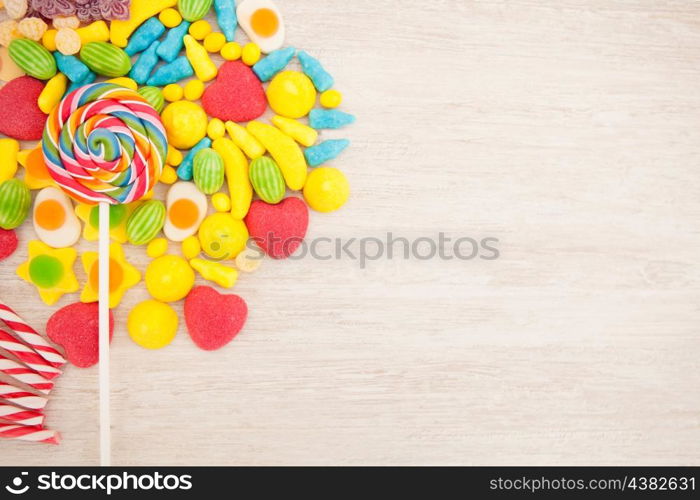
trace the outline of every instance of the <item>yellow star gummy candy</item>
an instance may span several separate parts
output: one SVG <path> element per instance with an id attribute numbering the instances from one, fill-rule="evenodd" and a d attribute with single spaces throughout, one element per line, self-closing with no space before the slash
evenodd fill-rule
<path id="1" fill-rule="evenodd" d="M 137 269 L 126 261 L 124 251 L 121 245 L 117 243 L 112 243 L 110 247 L 109 280 L 109 307 L 114 308 L 118 306 L 127 290 L 137 284 L 141 279 L 141 274 Z M 99 287 L 99 273 L 98 252 L 84 252 L 81 257 L 83 266 L 88 278 L 88 280 L 83 290 L 80 298 L 81 302 L 88 303 L 98 301 Z"/>
<path id="2" fill-rule="evenodd" d="M 21 278 L 35 286 L 42 300 L 49 306 L 55 304 L 64 294 L 76 292 L 80 287 L 73 270 L 73 266 L 77 256 L 76 250 L 72 248 L 54 249 L 42 242 L 34 239 L 28 243 L 28 259 L 17 268 L 17 273 Z"/>

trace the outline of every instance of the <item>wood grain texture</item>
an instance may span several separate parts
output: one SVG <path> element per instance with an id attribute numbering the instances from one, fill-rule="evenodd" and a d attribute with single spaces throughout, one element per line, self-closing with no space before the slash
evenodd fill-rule
<path id="1" fill-rule="evenodd" d="M 213 464 L 700 464 L 700 174 L 700 4 L 694 1 L 514 0 L 508 2 L 449 0 L 427 2 L 279 0 L 288 24 L 288 43 L 321 56 L 345 95 L 344 108 L 358 115 L 355 127 L 323 136 L 351 138 L 354 147 L 334 164 L 346 172 L 354 189 L 351 202 L 338 214 L 312 214 L 310 236 L 353 237 L 394 235 L 414 238 L 438 234 L 498 238 L 501 257 L 497 261 L 379 260 L 362 269 L 352 260 L 265 262 L 258 274 L 243 277 L 236 289 L 252 310 L 245 330 L 229 347 L 212 354 L 196 349 L 183 327 L 170 348 L 148 353 L 131 342 L 124 328 L 129 308 L 148 297 L 143 286 L 129 294 L 120 308 L 112 352 L 113 464 L 118 465 Z M 59 381 L 48 410 L 48 423 L 64 433 L 59 448 L 1 442 L 0 465 L 95 465 L 98 459 L 97 370 L 68 369 Z M 13 273 L 24 250 L 0 266 L 1 294 L 41 327 L 51 313 Z M 139 249 L 130 256 L 144 270 L 148 260 Z M 23 244 L 33 236 L 30 225 L 21 230 Z"/>

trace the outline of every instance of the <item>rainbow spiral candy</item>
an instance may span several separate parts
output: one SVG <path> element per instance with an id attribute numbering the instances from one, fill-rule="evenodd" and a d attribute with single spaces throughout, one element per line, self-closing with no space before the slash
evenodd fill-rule
<path id="1" fill-rule="evenodd" d="M 63 190 L 79 202 L 90 204 L 105 202 L 111 204 L 126 204 L 143 198 L 153 187 L 161 175 L 167 152 L 166 134 L 158 113 L 141 95 L 134 91 L 118 85 L 106 83 L 97 83 L 80 87 L 65 97 L 49 116 L 44 131 L 42 142 L 44 158 L 51 176 Z"/>

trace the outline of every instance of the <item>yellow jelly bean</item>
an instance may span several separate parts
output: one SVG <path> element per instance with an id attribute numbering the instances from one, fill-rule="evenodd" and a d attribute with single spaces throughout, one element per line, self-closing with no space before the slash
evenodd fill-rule
<path id="1" fill-rule="evenodd" d="M 265 147 L 246 130 L 246 128 L 232 121 L 227 121 L 225 125 L 226 129 L 234 143 L 252 160 L 260 157 L 264 155 L 266 151 Z"/>
<path id="2" fill-rule="evenodd" d="M 106 79 L 106 83 L 111 83 L 125 87 L 135 91 L 139 88 L 137 82 L 130 78 L 126 77 L 120 77 L 107 80 Z"/>
<path id="3" fill-rule="evenodd" d="M 242 53 L 242 49 L 239 43 L 235 42 L 229 42 L 224 45 L 221 50 L 220 54 L 224 59 L 229 61 L 236 60 L 240 58 Z"/>
<path id="4" fill-rule="evenodd" d="M 235 260 L 236 267 L 242 272 L 251 273 L 257 270 L 261 266 L 264 255 L 263 251 L 247 248 L 237 256 Z"/>
<path id="5" fill-rule="evenodd" d="M 205 88 L 204 83 L 200 80 L 195 79 L 190 81 L 185 85 L 184 90 L 184 98 L 191 101 L 195 101 L 201 98 L 204 92 Z"/>
<path id="6" fill-rule="evenodd" d="M 227 212 L 231 210 L 231 201 L 228 195 L 224 193 L 218 192 L 213 195 L 211 200 L 214 208 L 218 212 Z"/>
<path id="7" fill-rule="evenodd" d="M 201 45 L 190 35 L 186 35 L 184 38 L 184 42 L 186 50 L 186 56 L 193 68 L 197 77 L 204 82 L 210 81 L 216 77 L 218 72 L 217 67 L 210 58 L 208 53 L 205 48 Z"/>
<path id="8" fill-rule="evenodd" d="M 135 306 L 129 314 L 127 325 L 128 332 L 132 340 L 138 345 L 144 348 L 153 350 L 162 348 L 170 344 L 176 335 L 178 328 L 178 315 L 171 306 L 155 300 L 147 300 Z"/>
<path id="9" fill-rule="evenodd" d="M 0 141 L 0 183 L 13 178 L 15 175 L 17 170 L 18 164 L 19 142 L 13 139 L 7 138 L 2 138 Z"/>
<path id="10" fill-rule="evenodd" d="M 342 102 L 342 95 L 339 91 L 335 90 L 328 90 L 320 94 L 320 102 L 323 107 L 332 109 L 338 107 Z"/>
<path id="11" fill-rule="evenodd" d="M 243 219 L 247 214 L 252 200 L 253 190 L 249 179 L 248 162 L 247 158 L 234 142 L 226 138 L 221 138 L 213 141 L 212 148 L 221 155 L 224 161 L 226 178 L 228 184 L 231 203 L 231 215 L 236 219 Z"/>
<path id="12" fill-rule="evenodd" d="M 235 268 L 229 267 L 221 263 L 197 258 L 190 260 L 190 264 L 206 280 L 211 281 L 224 288 L 232 288 L 235 284 L 238 278 L 238 272 Z"/>
<path id="13" fill-rule="evenodd" d="M 160 257 L 166 254 L 168 249 L 168 240 L 164 238 L 156 238 L 147 244 L 146 252 L 149 257 L 153 259 Z"/>
<path id="14" fill-rule="evenodd" d="M 350 193 L 349 184 L 345 176 L 340 170 L 329 167 L 320 167 L 313 170 L 309 175 L 303 190 L 304 197 L 308 205 L 313 209 L 319 212 L 331 212 L 339 209 L 347 202 Z"/>
<path id="15" fill-rule="evenodd" d="M 129 18 L 125 20 L 113 20 L 110 24 L 110 39 L 113 44 L 122 48 L 127 46 L 129 36 L 146 20 L 158 14 L 166 8 L 173 7 L 177 4 L 178 0 L 131 0 Z"/>
<path id="16" fill-rule="evenodd" d="M 49 114 L 61 100 L 67 88 L 67 77 L 62 73 L 58 73 L 48 81 L 39 96 L 38 101 L 38 105 L 42 112 Z"/>
<path id="17" fill-rule="evenodd" d="M 55 29 L 48 29 L 43 35 L 41 40 L 44 47 L 50 51 L 53 52 L 57 50 L 57 47 L 55 41 L 56 36 L 58 31 Z"/>
<path id="18" fill-rule="evenodd" d="M 172 28 L 177 26 L 181 24 L 182 18 L 179 12 L 175 9 L 171 8 L 167 8 L 159 14 L 159 19 L 163 25 L 168 28 Z"/>
<path id="19" fill-rule="evenodd" d="M 219 138 L 224 137 L 226 130 L 224 122 L 217 118 L 213 118 L 208 125 L 207 134 L 211 140 L 215 140 Z"/>
<path id="20" fill-rule="evenodd" d="M 212 28 L 209 22 L 203 19 L 201 19 L 191 24 L 188 31 L 190 35 L 194 38 L 199 41 L 204 40 L 206 36 L 212 32 Z"/>
<path id="21" fill-rule="evenodd" d="M 105 42 L 110 40 L 110 31 L 105 21 L 100 20 L 92 23 L 82 28 L 76 30 L 80 38 L 83 46 L 84 45 L 90 42 Z"/>
<path id="22" fill-rule="evenodd" d="M 166 160 L 167 164 L 175 167 L 180 165 L 183 159 L 182 153 L 177 149 L 169 145 L 168 148 Z"/>
<path id="23" fill-rule="evenodd" d="M 208 52 L 213 53 L 219 52 L 226 43 L 226 39 L 224 35 L 218 32 L 214 32 L 207 35 L 204 40 L 203 44 L 205 48 Z"/>
<path id="24" fill-rule="evenodd" d="M 201 246 L 199 238 L 194 235 L 190 236 L 184 240 L 181 245 L 183 255 L 185 259 L 190 260 L 195 258 L 199 256 L 201 252 Z"/>
<path id="25" fill-rule="evenodd" d="M 310 147 L 314 145 L 318 137 L 318 132 L 314 129 L 296 120 L 276 115 L 272 119 L 273 124 L 286 134 L 295 140 L 303 146 Z"/>
<path id="26" fill-rule="evenodd" d="M 177 172 L 173 167 L 169 165 L 165 165 L 162 173 L 160 178 L 160 182 L 170 185 L 175 183 L 178 179 Z"/>
<path id="27" fill-rule="evenodd" d="M 248 131 L 257 139 L 261 142 L 279 166 L 288 187 L 292 190 L 298 191 L 303 187 L 306 180 L 307 172 L 307 163 L 302 151 L 298 144 L 292 139 L 273 126 L 257 121 L 250 121 L 247 126 Z"/>
<path id="28" fill-rule="evenodd" d="M 183 98 L 184 92 L 183 88 L 178 84 L 174 83 L 165 86 L 162 91 L 163 97 L 168 101 L 173 102 L 181 100 Z"/>
<path id="29" fill-rule="evenodd" d="M 248 43 L 243 47 L 241 56 L 244 63 L 249 66 L 253 66 L 255 64 L 260 60 L 261 54 L 261 49 L 257 44 L 253 43 Z"/>

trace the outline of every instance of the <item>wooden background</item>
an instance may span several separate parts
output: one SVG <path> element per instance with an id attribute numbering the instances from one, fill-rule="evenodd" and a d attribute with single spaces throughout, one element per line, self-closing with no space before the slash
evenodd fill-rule
<path id="1" fill-rule="evenodd" d="M 312 214 L 309 237 L 426 236 L 498 237 L 501 259 L 464 261 L 381 259 L 362 268 L 353 260 L 266 262 L 258 273 L 241 279 L 235 290 L 247 300 L 251 311 L 246 328 L 231 345 L 214 354 L 197 350 L 182 327 L 173 345 L 159 352 L 145 351 L 131 342 L 124 328 L 129 309 L 148 296 L 142 284 L 120 306 L 112 352 L 114 465 L 241 464 L 700 464 L 700 2 L 645 0 L 471 1 L 279 0 L 288 25 L 288 43 L 320 56 L 346 96 L 344 108 L 359 116 L 354 127 L 325 137 L 350 137 L 354 147 L 333 164 L 346 172 L 354 189 L 351 202 L 338 214 Z M 62 431 L 65 440 L 59 448 L 3 441 L 0 465 L 94 465 L 98 462 L 97 369 L 68 368 L 58 383 L 48 410 L 48 424 Z M 13 275 L 33 231 L 27 224 L 21 232 L 23 249 L 0 267 L 1 294 L 41 328 L 54 309 L 40 305 L 33 289 Z M 148 261 L 140 249 L 129 256 L 143 271 Z"/>

